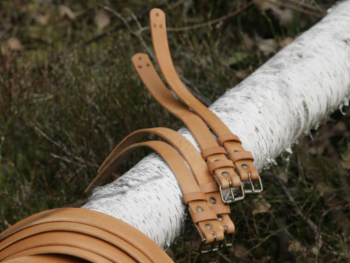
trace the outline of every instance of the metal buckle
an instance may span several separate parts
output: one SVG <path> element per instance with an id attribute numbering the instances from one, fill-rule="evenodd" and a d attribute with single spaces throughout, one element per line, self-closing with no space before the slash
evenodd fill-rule
<path id="1" fill-rule="evenodd" d="M 220 247 L 221 244 L 217 244 L 216 237 L 215 233 L 213 231 L 212 234 L 214 236 L 214 240 L 212 244 L 211 242 L 210 248 L 204 249 L 203 251 L 203 247 L 205 243 L 206 239 L 206 238 L 203 239 L 199 248 L 199 253 L 202 254 L 212 253 L 218 251 Z M 215 245 L 217 246 L 214 246 Z"/>
<path id="2" fill-rule="evenodd" d="M 231 235 L 231 239 L 230 241 L 232 242 L 228 243 L 227 240 L 227 236 L 229 236 L 226 234 L 227 230 L 226 226 L 224 224 L 225 233 L 224 238 L 224 242 L 225 246 L 222 248 L 227 248 L 232 247 L 233 244 L 234 234 L 235 233 L 229 234 L 230 237 Z"/>
<path id="3" fill-rule="evenodd" d="M 220 194 L 222 201 L 226 204 L 230 204 L 239 201 L 243 200 L 245 197 L 245 193 L 242 183 L 240 186 L 242 194 L 241 196 L 235 197 L 233 189 L 239 188 L 237 187 L 231 187 L 229 188 L 231 195 L 232 199 L 225 199 L 223 195 L 222 185 L 219 186 Z"/>
<path id="4" fill-rule="evenodd" d="M 263 187 L 260 175 L 258 179 L 259 183 L 259 188 L 256 189 L 251 178 L 251 174 L 252 173 L 248 172 L 248 182 L 251 186 L 251 189 L 247 189 L 243 191 L 247 194 L 258 194 L 262 192 L 263 191 Z"/>

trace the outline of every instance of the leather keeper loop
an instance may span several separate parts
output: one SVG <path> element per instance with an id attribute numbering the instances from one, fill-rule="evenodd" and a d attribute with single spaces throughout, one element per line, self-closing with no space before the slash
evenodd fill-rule
<path id="1" fill-rule="evenodd" d="M 225 168 L 223 167 L 233 168 L 235 167 L 232 161 L 230 160 L 221 160 L 216 162 L 210 163 L 208 167 L 211 174 L 214 174 L 214 171 L 219 168 Z"/>
<path id="2" fill-rule="evenodd" d="M 193 223 L 198 223 L 198 222 L 214 220 L 217 221 L 217 217 L 215 212 L 211 210 L 207 211 L 198 212 L 191 215 Z"/>
<path id="3" fill-rule="evenodd" d="M 210 156 L 216 154 L 225 154 L 226 156 L 227 152 L 225 149 L 225 148 L 217 146 L 213 146 L 215 147 L 212 147 L 205 149 L 201 152 L 201 154 L 204 160 L 206 160 L 208 156 Z"/>
<path id="4" fill-rule="evenodd" d="M 217 215 L 225 214 L 229 214 L 231 213 L 230 206 L 228 205 L 218 204 L 214 204 L 216 205 L 209 206 L 210 210 L 214 211 Z"/>
<path id="5" fill-rule="evenodd" d="M 229 159 L 233 162 L 239 161 L 242 160 L 249 160 L 254 161 L 254 157 L 252 156 L 251 152 L 247 151 L 244 151 L 240 152 L 236 152 L 232 153 L 229 155 Z"/>
<path id="6" fill-rule="evenodd" d="M 205 184 L 199 185 L 199 187 L 203 193 L 206 193 L 219 192 L 219 188 L 217 183 L 215 182 L 209 182 L 211 183 L 207 183 Z"/>
<path id="7" fill-rule="evenodd" d="M 238 136 L 237 136 L 233 134 L 226 134 L 219 136 L 217 140 L 222 147 L 224 143 L 228 141 L 232 141 L 239 142 L 241 145 L 242 143 Z"/>
<path id="8" fill-rule="evenodd" d="M 206 198 L 204 193 L 202 192 L 190 192 L 192 193 L 188 193 L 183 195 L 183 199 L 185 203 L 186 204 L 187 204 L 192 201 L 206 201 Z"/>

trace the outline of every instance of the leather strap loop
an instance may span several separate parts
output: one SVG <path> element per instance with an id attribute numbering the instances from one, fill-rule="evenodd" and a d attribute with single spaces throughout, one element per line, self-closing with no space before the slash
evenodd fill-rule
<path id="1" fill-rule="evenodd" d="M 191 192 L 193 193 L 188 193 L 183 195 L 183 199 L 186 205 L 190 202 L 193 201 L 205 201 L 207 200 L 205 194 L 202 192 Z"/>
<path id="2" fill-rule="evenodd" d="M 235 135 L 231 133 L 227 134 L 225 134 L 218 136 L 218 139 L 217 139 L 219 143 L 219 145 L 223 146 L 224 143 L 230 141 L 238 142 L 238 143 L 242 144 L 242 143 L 238 136 Z"/>
<path id="3" fill-rule="evenodd" d="M 209 164 L 209 167 L 208 167 L 211 174 L 214 174 L 214 172 L 216 169 L 223 168 L 233 168 L 235 167 L 232 161 L 230 160 L 220 160 L 216 162 L 214 162 Z"/>
<path id="4" fill-rule="evenodd" d="M 225 205 L 213 205 L 208 207 L 218 215 L 225 214 L 230 214 L 231 211 L 229 206 Z"/>
<path id="5" fill-rule="evenodd" d="M 224 154 L 226 155 L 227 153 L 225 149 L 225 148 L 217 146 L 215 146 L 213 147 L 207 148 L 203 150 L 202 150 L 201 154 L 204 160 L 207 160 L 207 157 L 215 154 Z"/>
<path id="6" fill-rule="evenodd" d="M 208 183 L 200 185 L 199 186 L 202 192 L 206 193 L 219 192 L 219 188 L 217 183 L 215 182 L 212 182 Z"/>
<path id="7" fill-rule="evenodd" d="M 204 221 L 208 221 L 217 220 L 217 218 L 216 213 L 211 210 L 207 210 L 209 211 L 196 212 L 198 213 L 191 214 L 192 219 L 193 223 L 196 223 Z"/>
<path id="8" fill-rule="evenodd" d="M 247 160 L 254 161 L 254 158 L 252 154 L 250 154 L 252 153 L 248 151 L 245 151 L 241 152 L 235 152 L 230 154 L 229 157 L 230 160 L 235 163 L 236 161 Z"/>

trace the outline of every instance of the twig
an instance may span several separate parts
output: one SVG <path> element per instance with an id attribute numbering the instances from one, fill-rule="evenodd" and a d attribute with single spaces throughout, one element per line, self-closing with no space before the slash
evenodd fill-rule
<path id="1" fill-rule="evenodd" d="M 103 5 L 99 5 L 102 7 L 106 10 L 112 13 L 118 17 L 125 25 L 132 35 L 133 35 L 137 38 L 138 38 L 141 43 L 146 50 L 149 55 L 155 62 L 157 61 L 154 55 L 148 47 L 141 36 L 141 35 L 140 31 L 136 32 L 134 32 L 131 28 L 129 24 L 122 15 L 114 10 L 113 10 L 107 6 Z M 135 19 L 137 20 L 135 16 L 133 14 L 133 19 Z"/>
<path id="2" fill-rule="evenodd" d="M 107 36 L 120 30 L 121 29 L 125 28 L 126 24 L 124 23 L 122 23 L 117 26 L 105 32 L 90 39 L 86 41 L 81 44 L 76 45 L 72 48 L 65 52 L 64 54 L 67 54 L 78 48 L 80 48 L 90 44 L 103 38 Z M 167 0 L 160 4 L 153 7 L 147 9 L 143 11 L 136 15 L 137 18 L 141 18 L 148 14 L 153 8 L 160 8 L 166 5 L 170 0 Z M 127 24 L 130 24 L 136 21 L 133 19 L 131 19 L 127 21 Z"/>
<path id="3" fill-rule="evenodd" d="M 282 180 L 280 180 L 276 175 L 276 180 L 283 190 L 285 194 L 289 200 L 293 205 L 299 215 L 304 219 L 311 230 L 314 234 L 316 238 L 317 242 L 320 238 L 320 237 L 316 224 L 309 218 L 307 218 L 298 206 L 293 197 L 285 185 Z"/>
<path id="4" fill-rule="evenodd" d="M 281 3 L 279 2 L 275 2 L 271 0 L 266 0 L 264 1 L 268 2 L 273 5 L 278 6 L 280 6 L 289 9 L 306 14 L 317 17 L 321 18 L 324 15 L 317 14 L 313 12 L 312 12 L 299 8 L 292 5 Z"/>
<path id="5" fill-rule="evenodd" d="M 296 0 L 287 0 L 298 5 L 302 6 L 306 8 L 308 8 L 312 10 L 322 12 L 320 13 L 324 14 L 326 13 L 322 8 L 321 10 L 318 8 L 312 5 L 304 3 L 300 1 Z"/>
<path id="6" fill-rule="evenodd" d="M 254 0 L 253 0 L 248 3 L 249 4 L 244 5 L 241 9 L 237 10 L 222 17 L 206 22 L 191 26 L 184 27 L 178 28 L 167 28 L 167 31 L 175 31 L 175 32 L 191 30 L 191 29 L 195 29 L 206 26 L 215 24 L 225 20 L 229 18 L 238 14 L 243 11 L 249 7 L 254 4 Z"/>

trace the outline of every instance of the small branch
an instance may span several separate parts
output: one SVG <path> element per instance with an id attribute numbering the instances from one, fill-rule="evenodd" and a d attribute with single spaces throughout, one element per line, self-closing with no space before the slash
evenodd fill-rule
<path id="1" fill-rule="evenodd" d="M 167 31 L 175 31 L 175 32 L 191 30 L 191 29 L 195 29 L 206 26 L 215 24 L 225 20 L 236 15 L 240 13 L 249 7 L 254 4 L 254 0 L 251 1 L 240 9 L 234 12 L 228 14 L 220 18 L 216 19 L 206 22 L 191 26 L 178 28 L 167 28 Z"/>
<path id="2" fill-rule="evenodd" d="M 309 4 L 301 2 L 302 1 L 294 0 L 287 0 L 289 1 L 296 4 L 312 10 L 321 12 L 323 14 L 327 13 L 325 11 L 325 10 L 319 8 Z"/>
<path id="3" fill-rule="evenodd" d="M 125 25 L 132 35 L 133 35 L 137 38 L 138 38 L 142 45 L 146 50 L 149 55 L 155 62 L 157 61 L 154 55 L 148 47 L 144 41 L 141 35 L 141 33 L 140 31 L 134 32 L 131 28 L 129 24 L 122 15 L 114 10 L 113 10 L 107 6 L 101 5 L 101 7 L 117 16 Z M 133 19 L 137 22 L 138 22 L 136 16 L 133 14 L 132 13 Z"/>
<path id="4" fill-rule="evenodd" d="M 296 7 L 292 5 L 276 2 L 275 2 L 271 0 L 264 0 L 267 2 L 273 5 L 282 7 L 296 11 L 302 13 L 310 15 L 316 17 L 321 18 L 325 15 L 322 15 L 312 12 Z"/>

